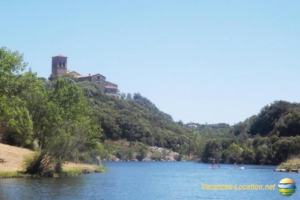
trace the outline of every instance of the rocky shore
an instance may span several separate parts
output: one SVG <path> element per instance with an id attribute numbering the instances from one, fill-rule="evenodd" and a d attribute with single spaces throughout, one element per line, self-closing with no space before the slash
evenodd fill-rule
<path id="1" fill-rule="evenodd" d="M 175 161 L 181 161 L 179 153 L 163 148 L 154 146 L 151 146 L 147 152 L 146 157 L 141 160 L 140 161 L 148 162 L 161 161 L 170 161 L 168 162 Z M 134 158 L 130 160 L 126 159 L 120 159 L 115 156 L 111 156 L 109 160 L 106 161 L 119 161 L 117 162 L 124 161 L 139 161 L 136 157 L 137 157 L 137 153 L 135 151 L 134 156 Z"/>
<path id="2" fill-rule="evenodd" d="M 287 160 L 279 165 L 274 171 L 279 172 L 289 172 L 300 173 L 300 158 L 297 157 L 299 156 L 295 156 L 293 157 L 292 157 Z"/>
<path id="3" fill-rule="evenodd" d="M 276 169 L 273 171 L 278 172 L 289 172 L 300 173 L 300 169 Z"/>

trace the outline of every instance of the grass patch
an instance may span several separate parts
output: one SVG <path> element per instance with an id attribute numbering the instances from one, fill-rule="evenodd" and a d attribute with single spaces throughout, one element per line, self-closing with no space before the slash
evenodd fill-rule
<path id="1" fill-rule="evenodd" d="M 99 170 L 97 171 L 101 173 L 104 172 L 108 172 L 109 171 L 108 168 L 107 168 L 104 166 L 96 166 L 96 170 Z"/>
<path id="2" fill-rule="evenodd" d="M 1 172 L 0 170 L 0 178 L 31 178 L 36 177 L 36 175 L 32 175 L 21 171 L 11 171 Z"/>
<path id="3" fill-rule="evenodd" d="M 108 170 L 108 168 L 101 166 L 91 165 L 90 168 L 85 167 L 81 167 L 65 169 L 62 170 L 62 173 L 58 174 L 53 174 L 46 177 L 62 177 L 73 176 L 90 173 L 98 173 L 107 172 Z M 0 171 L 0 178 L 39 178 L 42 176 L 38 175 L 34 175 L 26 173 L 22 171 Z"/>
<path id="4" fill-rule="evenodd" d="M 290 158 L 286 161 L 280 164 L 277 168 L 280 169 L 300 169 L 300 159 L 298 155 L 298 157 L 294 156 Z"/>
<path id="5" fill-rule="evenodd" d="M 91 173 L 98 173 L 107 172 L 108 170 L 109 169 L 103 166 L 101 166 L 91 165 L 89 168 L 85 167 L 80 167 L 65 169 L 63 169 L 61 174 L 58 174 L 58 176 L 73 176 L 82 174 Z"/>

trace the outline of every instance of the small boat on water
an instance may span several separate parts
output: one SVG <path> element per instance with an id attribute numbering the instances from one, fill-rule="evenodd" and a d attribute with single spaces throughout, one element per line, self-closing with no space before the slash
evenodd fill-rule
<path id="1" fill-rule="evenodd" d="M 239 169 L 240 170 L 246 169 L 242 166 L 237 168 Z"/>

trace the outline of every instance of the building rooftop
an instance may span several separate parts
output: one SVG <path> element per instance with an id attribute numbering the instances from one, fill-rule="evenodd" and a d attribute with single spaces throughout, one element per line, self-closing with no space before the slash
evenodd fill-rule
<path id="1" fill-rule="evenodd" d="M 67 70 L 67 74 L 72 74 L 77 77 L 80 76 L 81 76 L 81 74 L 73 70 Z"/>
<path id="2" fill-rule="evenodd" d="M 99 75 L 105 78 L 106 78 L 106 77 L 98 73 L 94 74 L 92 74 L 80 76 L 78 76 L 78 78 L 91 77 L 97 75 Z"/>
<path id="3" fill-rule="evenodd" d="M 117 86 L 117 84 L 107 81 L 106 80 L 106 85 L 113 85 Z"/>
<path id="4" fill-rule="evenodd" d="M 107 85 L 104 87 L 107 89 L 118 89 L 118 87 L 117 86 Z"/>
<path id="5" fill-rule="evenodd" d="M 60 54 L 56 55 L 51 57 L 53 58 L 54 57 L 62 57 L 67 58 L 67 57 Z"/>

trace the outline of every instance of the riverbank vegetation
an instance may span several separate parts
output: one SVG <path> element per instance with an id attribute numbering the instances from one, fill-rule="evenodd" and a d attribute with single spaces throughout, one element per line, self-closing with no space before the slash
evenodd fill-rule
<path id="1" fill-rule="evenodd" d="M 298 170 L 300 170 L 300 160 L 299 156 L 295 157 L 297 156 L 294 156 L 290 158 L 284 162 L 280 164 L 277 168 L 279 169 L 283 169 L 287 170 L 296 169 L 298 173 Z"/>
<path id="2" fill-rule="evenodd" d="M 51 172 L 40 174 L 32 174 L 28 173 L 25 171 L 0 171 L 0 178 L 32 178 L 51 177 L 62 177 L 75 176 L 84 174 L 95 173 L 101 173 L 106 172 L 109 170 L 107 168 L 103 166 L 91 165 L 86 165 L 78 164 L 77 167 L 73 168 L 63 168 L 61 172 L 57 173 Z"/>
<path id="3" fill-rule="evenodd" d="M 288 158 L 294 155 L 299 155 L 300 149 L 300 137 L 298 134 L 300 130 L 299 114 L 300 104 L 296 103 L 291 103 L 283 101 L 276 101 L 271 104 L 264 107 L 258 114 L 251 117 L 242 122 L 238 123 L 233 126 L 225 128 L 223 125 L 218 128 L 208 126 L 206 130 L 200 126 L 201 130 L 196 130 L 198 139 L 196 139 L 192 144 L 193 149 L 203 162 L 209 162 L 210 158 L 215 158 L 218 162 L 231 163 L 264 164 L 271 164 L 276 165 L 284 161 Z"/>
<path id="4" fill-rule="evenodd" d="M 145 145 L 144 143 L 138 142 L 129 142 L 124 139 L 122 140 L 114 141 L 110 140 L 106 140 L 103 144 L 102 142 L 103 148 L 100 154 L 103 161 L 176 161 L 185 160 L 188 156 L 180 156 L 179 153 L 166 148 Z"/>
<path id="5" fill-rule="evenodd" d="M 90 164 L 79 163 L 69 162 L 65 162 L 62 166 L 62 170 L 59 174 L 48 170 L 48 173 L 38 174 L 30 174 L 25 171 L 27 164 L 28 160 L 36 153 L 27 149 L 5 144 L 0 143 L 0 156 L 2 160 L 0 163 L 0 178 L 32 178 L 44 176 L 53 177 L 69 176 L 78 175 L 86 173 L 106 172 L 108 169 L 103 166 L 101 166 Z"/>

